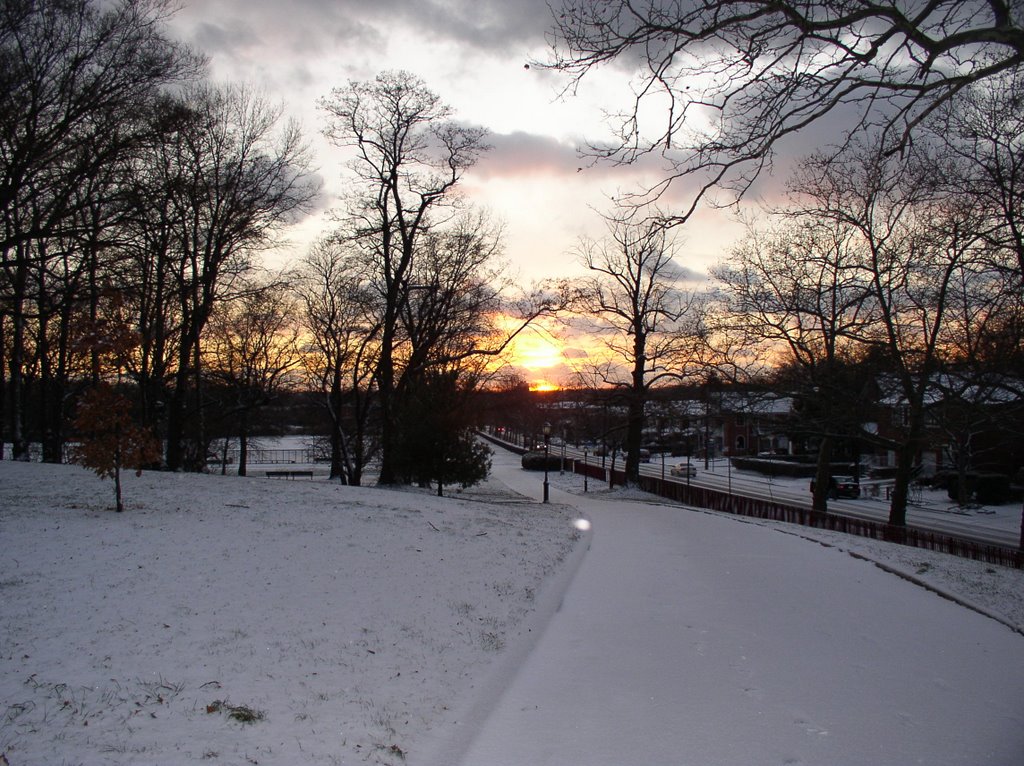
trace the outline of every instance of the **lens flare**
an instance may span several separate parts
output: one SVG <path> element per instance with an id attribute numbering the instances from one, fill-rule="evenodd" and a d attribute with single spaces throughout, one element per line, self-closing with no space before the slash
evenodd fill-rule
<path id="1" fill-rule="evenodd" d="M 580 518 L 576 520 L 575 519 L 574 524 L 575 528 L 579 530 L 584 532 L 590 530 L 591 526 L 590 521 L 584 518 Z"/>

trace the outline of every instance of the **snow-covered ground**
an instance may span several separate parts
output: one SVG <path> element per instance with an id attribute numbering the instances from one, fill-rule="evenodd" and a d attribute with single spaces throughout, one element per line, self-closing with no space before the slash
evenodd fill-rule
<path id="1" fill-rule="evenodd" d="M 544 583 L 559 571 L 579 536 L 566 507 L 531 504 L 490 483 L 448 500 L 422 493 L 350 488 L 319 481 L 147 473 L 125 477 L 126 513 L 114 514 L 112 486 L 80 467 L 0 462 L 0 751 L 12 766 L 79 764 L 275 764 L 416 763 L 420 744 L 454 716 L 521 630 L 527 631 Z"/>
<path id="2" fill-rule="evenodd" d="M 675 696 L 727 690 L 737 672 L 761 667 L 782 638 L 772 633 L 809 616 L 817 586 L 841 581 L 843 596 L 855 600 L 866 651 L 854 662 L 833 663 L 828 645 L 789 653 L 808 698 L 790 700 L 772 689 L 786 680 L 784 666 L 755 682 L 744 680 L 745 699 L 692 700 L 705 756 L 744 727 L 803 707 L 802 724 L 770 729 L 778 753 L 824 753 L 837 740 L 815 716 L 877 708 L 878 681 L 896 676 L 908 659 L 873 643 L 895 619 L 891 609 L 872 610 L 877 590 L 899 589 L 901 610 L 931 612 L 935 594 L 890 573 L 896 572 L 998 619 L 998 623 L 950 601 L 934 633 L 911 636 L 941 662 L 946 641 L 956 646 L 956 667 L 929 666 L 929 698 L 900 700 L 915 743 L 950 736 L 927 716 L 938 699 L 946 711 L 959 697 L 949 678 L 1020 675 L 1024 653 L 1024 572 L 868 540 L 675 508 L 630 491 L 582 493 L 582 478 L 552 472 L 550 480 L 564 504 L 540 505 L 513 494 L 498 480 L 443 500 L 423 492 L 349 488 L 316 481 L 149 473 L 126 477 L 126 514 L 112 513 L 112 486 L 79 467 L 1 462 L 0 467 L 0 750 L 11 764 L 434 764 L 450 738 L 470 741 L 516 671 L 552 613 L 581 559 L 592 567 L 610 552 L 656 568 L 665 555 L 684 550 L 689 560 L 668 559 L 664 579 L 681 576 L 678 566 L 718 565 L 717 551 L 728 552 L 729 583 L 768 587 L 764 598 L 715 599 L 691 614 L 658 675 L 668 679 L 689 656 L 703 681 Z M 699 632 L 760 615 L 758 640 L 740 646 L 744 668 L 717 663 L 733 643 L 715 644 Z M 619 550 L 614 529 L 633 530 L 630 507 L 655 508 L 650 548 Z M 1024 685 L 985 702 L 1003 710 L 990 731 L 1020 733 L 1024 709 Z M 518 456 L 495 455 L 496 476 L 536 495 L 541 476 L 517 471 Z M 601 510 L 590 553 L 573 521 L 595 498 L 615 501 Z M 962 642 L 989 623 L 1008 637 L 965 653 Z M 680 764 L 687 749 L 677 730 L 645 733 L 663 739 Z M 684 619 L 672 603 L 640 611 L 656 622 Z M 625 636 L 592 636 L 630 656 L 637 653 Z M 627 591 L 611 576 L 601 601 L 612 604 Z M 843 704 L 820 712 L 806 706 L 842 694 Z M 783 580 L 808 583 L 809 590 L 772 587 Z M 732 714 L 715 731 L 713 710 Z M 520 730 L 518 738 L 540 741 L 540 731 Z M 886 565 L 884 573 L 844 552 Z M 964 727 L 978 719 L 965 709 Z M 578 575 L 566 599 L 582 584 Z"/>

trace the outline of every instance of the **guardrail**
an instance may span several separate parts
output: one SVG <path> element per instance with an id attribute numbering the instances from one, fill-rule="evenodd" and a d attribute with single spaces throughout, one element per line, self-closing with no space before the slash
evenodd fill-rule
<path id="1" fill-rule="evenodd" d="M 639 488 L 649 493 L 687 505 L 737 515 L 813 527 L 935 551 L 1013 568 L 1024 568 L 1024 550 L 988 544 L 939 533 L 816 511 L 775 501 L 741 496 L 718 490 L 641 474 Z M 617 486 L 625 483 L 625 471 L 568 458 L 572 472 Z M 521 454 L 527 450 L 484 432 L 478 432 L 479 436 L 503 448 Z"/>
<path id="2" fill-rule="evenodd" d="M 705 487 L 700 487 L 652 476 L 640 475 L 639 489 L 683 504 L 741 516 L 777 521 L 833 531 L 936 551 L 1013 568 L 1024 568 L 1024 552 L 1018 549 L 980 543 L 944 534 L 815 511 L 768 500 L 740 496 Z M 573 469 L 575 473 L 617 485 L 625 482 L 625 471 L 602 468 L 598 465 L 586 464 L 574 461 Z"/>

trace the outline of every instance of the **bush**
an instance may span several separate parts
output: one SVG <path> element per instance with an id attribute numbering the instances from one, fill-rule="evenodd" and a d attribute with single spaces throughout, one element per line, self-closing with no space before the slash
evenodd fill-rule
<path id="1" fill-rule="evenodd" d="M 1011 500 L 1010 476 L 1004 474 L 967 472 L 964 477 L 966 488 L 965 496 L 968 501 L 973 500 L 982 505 L 1003 505 Z M 950 500 L 958 501 L 960 497 L 960 479 L 958 474 L 953 472 L 938 474 L 933 482 L 936 487 L 944 487 Z"/>
<path id="2" fill-rule="evenodd" d="M 975 494 L 977 502 L 983 505 L 1001 505 L 1010 501 L 1010 477 L 1005 474 L 992 474 L 979 474 L 976 479 Z"/>
<path id="3" fill-rule="evenodd" d="M 522 457 L 521 461 L 523 469 L 528 470 L 545 470 L 545 453 L 541 451 L 526 452 Z M 547 454 L 547 470 L 558 470 L 561 466 L 561 457 L 557 454 Z M 567 458 L 567 465 L 569 461 Z"/>

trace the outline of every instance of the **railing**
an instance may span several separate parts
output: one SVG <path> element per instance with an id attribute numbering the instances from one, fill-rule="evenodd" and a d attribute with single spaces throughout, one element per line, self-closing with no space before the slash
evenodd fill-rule
<path id="1" fill-rule="evenodd" d="M 309 448 L 297 449 L 257 449 L 247 449 L 247 465 L 276 464 L 306 464 L 318 462 L 324 462 L 322 451 Z M 227 450 L 227 461 L 229 465 L 238 463 L 239 453 L 237 449 Z M 221 463 L 222 454 L 211 455 L 211 462 Z"/>
<path id="2" fill-rule="evenodd" d="M 833 531 L 921 548 L 1014 568 L 1024 568 L 1024 554 L 1021 550 L 980 543 L 938 533 L 814 511 L 769 500 L 737 496 L 719 490 L 641 475 L 638 487 L 645 491 L 683 504 L 742 516 L 788 523 Z M 625 482 L 625 472 L 574 461 L 574 472 L 618 486 Z"/>

